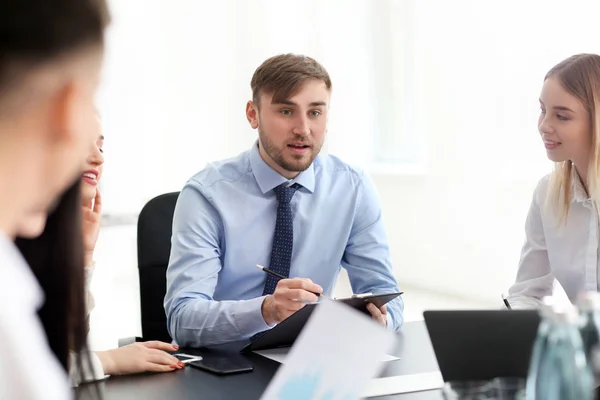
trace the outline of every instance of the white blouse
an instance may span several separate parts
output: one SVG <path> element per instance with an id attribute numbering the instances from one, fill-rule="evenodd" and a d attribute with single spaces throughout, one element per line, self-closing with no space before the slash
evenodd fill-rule
<path id="1" fill-rule="evenodd" d="M 585 291 L 598 291 L 598 273 L 599 223 L 598 213 L 594 204 L 588 197 L 578 175 L 574 172 L 573 176 L 572 199 L 566 221 L 561 223 L 551 207 L 545 206 L 549 180 L 549 176 L 542 178 L 535 189 L 525 227 L 526 240 L 522 250 L 516 281 L 509 291 L 508 300 L 513 308 L 523 308 L 540 307 L 543 296 L 552 295 L 554 278 L 561 284 L 571 302 L 575 303 L 580 292 Z"/>
<path id="2" fill-rule="evenodd" d="M 43 328 L 36 313 L 43 303 L 43 293 L 34 275 L 14 244 L 4 233 L 0 231 L 0 399 L 39 400 L 63 400 L 72 398 L 72 392 L 65 372 L 49 348 Z"/>
<path id="3" fill-rule="evenodd" d="M 69 372 L 69 378 L 73 386 L 77 387 L 80 383 L 94 381 L 103 379 L 107 377 L 104 373 L 102 364 L 95 352 L 91 351 L 89 353 L 89 363 L 92 365 L 88 365 L 87 361 L 85 358 L 82 366 L 83 371 L 80 370 L 75 362 L 76 353 L 72 352 L 70 353 Z M 85 286 L 86 310 L 88 318 L 95 306 L 95 302 L 92 294 L 90 290 L 91 282 L 95 268 L 95 262 L 92 261 L 91 265 L 86 266 L 84 271 L 85 275 Z"/>

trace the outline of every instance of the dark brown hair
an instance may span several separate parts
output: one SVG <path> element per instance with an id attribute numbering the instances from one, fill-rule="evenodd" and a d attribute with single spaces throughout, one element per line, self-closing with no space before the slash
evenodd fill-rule
<path id="1" fill-rule="evenodd" d="M 258 105 L 261 93 L 268 93 L 273 95 L 273 102 L 280 102 L 290 98 L 306 80 L 313 79 L 320 80 L 324 82 L 328 90 L 332 88 L 331 80 L 327 71 L 321 64 L 312 58 L 303 55 L 289 54 L 282 54 L 270 58 L 264 61 L 255 71 L 251 81 L 251 87 L 253 94 L 253 102 Z"/>
<path id="2" fill-rule="evenodd" d="M 87 48 L 104 47 L 104 31 L 110 19 L 105 0 L 1 0 L 0 5 L 0 89 L 5 90 L 7 86 L 16 87 L 26 75 L 29 69 L 35 68 L 64 56 L 76 53 Z"/>
<path id="3" fill-rule="evenodd" d="M 68 371 L 69 351 L 80 353 L 85 350 L 87 333 L 84 288 L 84 266 L 82 236 L 80 183 L 79 179 L 63 194 L 54 210 L 48 215 L 45 228 L 42 234 L 34 239 L 17 238 L 16 244 L 32 270 L 44 292 L 45 303 L 38 313 L 45 329 L 50 347 L 61 364 Z"/>
<path id="4" fill-rule="evenodd" d="M 88 324 L 84 288 L 84 267 L 81 213 L 80 178 L 65 191 L 54 210 L 48 216 L 43 234 L 34 239 L 16 238 L 16 244 L 32 270 L 44 292 L 44 303 L 38 314 L 45 331 L 49 346 L 66 372 L 74 368 L 82 374 L 86 370 L 92 371 L 90 351 L 87 345 Z M 102 398 L 99 386 L 94 385 L 95 398 Z M 74 365 L 69 365 L 69 352 L 75 352 Z"/>

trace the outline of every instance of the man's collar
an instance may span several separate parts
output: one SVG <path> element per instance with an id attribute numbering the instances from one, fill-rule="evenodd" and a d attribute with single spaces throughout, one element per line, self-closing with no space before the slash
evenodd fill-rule
<path id="1" fill-rule="evenodd" d="M 257 140 L 251 150 L 249 158 L 252 171 L 257 182 L 263 194 L 264 194 L 278 186 L 290 181 L 288 179 L 281 175 L 268 165 L 262 158 L 259 152 L 259 145 Z M 294 180 L 294 182 L 299 184 L 313 194 L 315 187 L 315 182 L 314 163 L 312 163 L 306 170 L 301 172 Z"/>

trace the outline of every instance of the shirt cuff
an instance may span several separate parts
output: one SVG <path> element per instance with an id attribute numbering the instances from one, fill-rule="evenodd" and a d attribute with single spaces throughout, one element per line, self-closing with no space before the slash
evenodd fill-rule
<path id="1" fill-rule="evenodd" d="M 265 321 L 262 314 L 262 306 L 264 299 L 268 296 L 262 296 L 260 297 L 244 301 L 242 310 L 234 315 L 237 325 L 243 336 L 247 336 L 250 337 L 257 333 L 270 329 L 275 325 L 269 326 Z"/>
<path id="2" fill-rule="evenodd" d="M 87 266 L 85 266 L 84 271 L 85 280 L 84 283 L 84 288 L 86 300 L 86 317 L 90 315 L 95 306 L 95 301 L 90 289 L 93 276 L 95 268 L 95 262 L 93 261 Z"/>
<path id="3" fill-rule="evenodd" d="M 513 310 L 539 309 L 543 306 L 543 302 L 537 299 L 531 297 L 519 296 L 512 297 L 508 296 L 507 300 Z M 504 304 L 503 308 L 506 309 L 506 307 Z"/>
<path id="4" fill-rule="evenodd" d="M 89 291 L 95 268 L 95 261 L 92 261 L 90 264 L 84 267 L 84 286 L 86 291 Z"/>
<path id="5" fill-rule="evenodd" d="M 91 351 L 90 352 L 90 359 L 93 370 L 91 376 L 92 374 L 92 380 L 100 380 L 105 378 L 109 376 L 105 374 L 105 373 L 100 359 L 96 353 L 97 352 Z"/>
<path id="6" fill-rule="evenodd" d="M 387 329 L 394 330 L 394 325 L 393 320 L 391 315 L 388 310 L 388 312 L 386 315 L 386 327 Z"/>
<path id="7" fill-rule="evenodd" d="M 80 383 L 96 381 L 106 378 L 102 364 L 99 358 L 95 352 L 91 351 L 89 353 L 89 366 L 87 362 L 88 360 L 84 358 L 82 361 L 82 365 L 83 371 L 79 370 L 77 364 L 75 363 L 76 353 L 70 352 L 69 356 L 70 357 L 69 364 L 70 365 L 69 372 L 69 378 L 72 387 L 77 387 Z"/>

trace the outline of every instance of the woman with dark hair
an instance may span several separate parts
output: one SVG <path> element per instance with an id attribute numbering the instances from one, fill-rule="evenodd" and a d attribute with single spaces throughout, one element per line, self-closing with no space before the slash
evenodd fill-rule
<path id="1" fill-rule="evenodd" d="M 81 231 L 80 194 L 81 186 L 79 178 L 63 195 L 56 207 L 47 217 L 42 233 L 36 239 L 25 239 L 17 238 L 16 243 L 37 279 L 40 286 L 43 290 L 45 301 L 38 313 L 51 349 L 65 371 L 74 367 L 80 370 L 89 369 L 84 363 L 89 363 L 86 341 L 87 334 L 86 315 L 84 291 L 83 248 Z M 72 349 L 81 357 L 74 357 L 75 365 L 69 365 L 69 354 Z M 56 312 L 63 309 L 68 312 Z M 60 273 L 67 270 L 68 274 Z"/>
<path id="2" fill-rule="evenodd" d="M 57 260 L 35 266 L 36 279 L 13 243 L 22 219 L 33 213 L 47 211 L 79 174 L 81 166 L 87 155 L 92 132 L 89 128 L 95 119 L 94 99 L 102 65 L 105 26 L 109 23 L 105 0 L 1 0 L 0 5 L 0 398 L 25 400 L 34 399 L 69 399 L 72 395 L 66 373 L 69 349 L 78 349 L 74 364 L 85 362 L 85 308 L 83 284 L 80 208 L 69 216 L 72 224 L 55 226 L 55 221 L 63 210 L 60 206 L 49 223 L 48 232 L 41 240 Z M 78 187 L 71 187 L 66 193 L 65 208 L 80 204 Z"/>
<path id="3" fill-rule="evenodd" d="M 20 224 L 17 245 L 43 287 L 47 281 L 53 279 L 45 272 L 54 269 L 64 261 L 70 269 L 74 263 L 78 266 L 78 270 L 83 272 L 86 300 L 85 311 L 88 316 L 94 307 L 94 301 L 89 288 L 95 265 L 93 256 L 99 232 L 102 206 L 98 184 L 102 176 L 104 160 L 103 149 L 104 139 L 98 124 L 96 138 L 90 148 L 88 156 L 82 168 L 81 178 L 65 193 L 52 213 L 48 216 L 46 225 L 46 213 L 39 213 L 29 216 Z M 82 381 L 91 381 L 101 379 L 106 375 L 129 374 L 143 372 L 166 372 L 183 368 L 183 363 L 165 351 L 176 351 L 178 347 L 168 343 L 157 341 L 135 343 L 108 351 L 90 352 L 89 363 L 84 363 L 72 357 L 76 354 L 71 351 L 71 361 L 68 366 L 69 373 L 72 383 L 76 385 Z M 46 291 L 47 302 L 40 314 L 42 321 L 52 318 L 44 314 L 44 309 L 63 298 L 66 294 L 58 292 L 61 285 L 54 285 Z M 59 351 L 53 349 L 61 361 L 65 357 L 64 348 Z M 72 217 L 77 214 L 80 207 L 83 216 L 81 220 L 77 220 Z M 69 350 L 86 351 L 84 344 Z M 52 328 L 51 324 L 43 322 L 45 326 Z M 89 325 L 84 326 L 86 333 Z M 76 247 L 69 247 L 70 242 Z"/>

